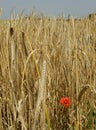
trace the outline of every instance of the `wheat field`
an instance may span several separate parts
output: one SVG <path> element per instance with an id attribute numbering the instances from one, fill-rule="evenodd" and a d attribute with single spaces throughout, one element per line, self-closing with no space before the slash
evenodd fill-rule
<path id="1" fill-rule="evenodd" d="M 59 18 L 51 17 L 49 18 L 43 15 L 39 17 L 33 14 L 29 17 L 18 16 L 18 19 L 0 20 L 0 130 L 92 130 L 96 129 L 96 70 L 96 15 L 94 14 L 84 18 L 78 19 L 74 19 L 72 16 L 68 19 L 63 17 Z M 70 97 L 72 103 L 69 108 L 64 108 L 59 102 L 61 97 Z"/>

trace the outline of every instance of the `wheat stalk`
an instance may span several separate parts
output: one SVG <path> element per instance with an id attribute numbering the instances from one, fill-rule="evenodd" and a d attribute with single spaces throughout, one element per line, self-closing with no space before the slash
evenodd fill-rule
<path id="1" fill-rule="evenodd" d="M 0 17 L 2 14 L 2 8 L 0 8 Z"/>
<path id="2" fill-rule="evenodd" d="M 46 61 L 43 61 L 42 72 L 41 76 L 39 89 L 38 94 L 37 102 L 35 112 L 34 120 L 34 124 L 33 129 L 35 130 L 36 128 L 36 122 L 38 121 L 41 108 L 42 103 L 43 104 L 43 108 L 45 104 L 45 102 L 46 90 L 45 86 L 46 74 Z M 44 116 L 42 120 L 44 121 L 44 126 L 45 124 L 45 112 L 44 115 L 42 116 Z M 43 109 L 44 111 L 44 107 Z"/>

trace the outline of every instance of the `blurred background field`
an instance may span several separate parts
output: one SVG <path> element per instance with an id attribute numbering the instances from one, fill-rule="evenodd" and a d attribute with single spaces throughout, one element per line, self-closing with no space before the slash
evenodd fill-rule
<path id="1" fill-rule="evenodd" d="M 33 12 L 30 16 L 26 16 L 18 15 L 17 20 L 12 16 L 10 20 L 0 20 L 0 130 L 92 130 L 96 129 L 96 90 L 96 14 L 91 14 L 87 17 L 83 18 L 75 19 L 71 16 L 67 19 L 63 17 L 47 17 L 42 14 L 41 16 L 36 16 Z M 72 105 L 68 108 L 64 108 L 59 102 L 60 98 L 68 96 L 72 101 Z"/>

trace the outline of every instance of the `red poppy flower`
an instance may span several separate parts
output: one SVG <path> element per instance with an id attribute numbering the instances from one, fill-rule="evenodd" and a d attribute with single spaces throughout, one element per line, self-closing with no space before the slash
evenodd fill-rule
<path id="1" fill-rule="evenodd" d="M 69 97 L 64 97 L 60 99 L 60 104 L 61 104 L 66 108 L 67 108 L 71 105 L 71 101 Z"/>

